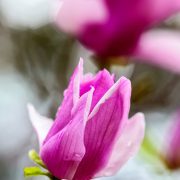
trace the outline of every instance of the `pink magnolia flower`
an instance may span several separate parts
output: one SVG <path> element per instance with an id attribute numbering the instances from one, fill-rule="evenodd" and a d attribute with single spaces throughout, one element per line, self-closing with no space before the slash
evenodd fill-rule
<path id="1" fill-rule="evenodd" d="M 51 120 L 39 115 L 30 104 L 29 107 L 30 118 L 39 136 L 40 150 L 40 156 L 50 172 L 56 177 L 61 179 L 76 180 L 88 180 L 95 177 L 112 175 L 117 172 L 126 161 L 133 155 L 137 153 L 144 135 L 144 116 L 142 113 L 138 113 L 128 120 L 128 116 L 130 105 L 131 85 L 129 80 L 124 77 L 120 78 L 117 82 L 114 82 L 114 76 L 109 74 L 108 70 L 103 70 L 99 72 L 94 76 L 90 74 L 83 75 L 82 61 L 80 61 L 72 76 L 68 87 L 64 94 L 64 99 L 58 111 L 54 122 Z"/>
<path id="2" fill-rule="evenodd" d="M 180 73 L 180 33 L 175 32 L 168 30 L 164 32 L 160 30 L 151 32 L 149 29 L 156 25 L 161 21 L 180 11 L 180 0 L 62 0 L 61 7 L 60 5 L 56 19 L 57 25 L 66 32 L 69 33 L 78 38 L 83 45 L 92 50 L 100 57 L 119 56 L 132 56 L 148 63 L 152 63 L 164 68 Z"/>
<path id="3" fill-rule="evenodd" d="M 178 112 L 177 116 L 176 114 L 175 122 L 173 122 L 173 125 L 169 134 L 168 133 L 169 138 L 169 142 L 167 150 L 166 158 L 167 162 L 167 165 L 172 169 L 176 169 L 180 168 L 180 112 Z"/>

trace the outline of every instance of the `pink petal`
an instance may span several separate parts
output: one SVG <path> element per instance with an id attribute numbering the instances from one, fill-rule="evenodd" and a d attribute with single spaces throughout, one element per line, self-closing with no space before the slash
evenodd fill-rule
<path id="1" fill-rule="evenodd" d="M 87 93 L 82 96 L 74 108 L 71 120 L 69 122 L 63 129 L 52 137 L 42 146 L 41 153 L 41 157 L 48 169 L 54 176 L 60 179 L 66 179 L 71 180 L 77 168 L 85 153 L 84 140 L 84 134 L 85 126 L 87 121 L 87 117 L 89 113 L 94 89 L 92 89 Z"/>
<path id="2" fill-rule="evenodd" d="M 59 13 L 58 13 L 56 21 L 58 25 L 59 26 L 65 31 L 69 33 L 78 34 L 81 30 L 82 27 L 88 23 L 95 22 L 103 22 L 107 17 L 107 12 L 105 4 L 104 5 L 103 0 L 78 0 L 65 0 L 60 6 Z"/>
<path id="3" fill-rule="evenodd" d="M 114 83 L 114 80 L 110 73 L 106 70 L 105 69 L 103 70 L 98 72 L 94 77 L 87 80 L 82 83 L 81 82 L 80 91 L 80 95 L 81 95 L 90 90 L 92 86 L 93 87 L 95 88 L 95 90 L 93 95 L 93 99 L 91 109 L 92 110 L 97 103 L 101 98 Z"/>
<path id="4" fill-rule="evenodd" d="M 164 68 L 173 72 L 180 73 L 180 33 L 175 31 L 161 30 L 158 30 L 154 31 L 150 31 L 142 35 L 140 39 L 137 44 L 137 46 L 135 50 L 133 55 L 137 58 L 142 62 L 156 65 L 162 68 Z"/>
<path id="5" fill-rule="evenodd" d="M 180 1 L 178 0 L 140 0 L 143 1 L 146 5 L 145 11 L 149 13 L 149 19 L 151 20 L 152 24 L 155 23 L 159 23 L 161 21 L 166 19 L 172 15 L 180 11 Z"/>
<path id="6" fill-rule="evenodd" d="M 86 83 L 84 82 L 91 81 L 94 77 L 95 76 L 91 73 L 86 73 L 85 75 L 84 73 L 83 80 L 82 78 L 81 83 Z"/>
<path id="7" fill-rule="evenodd" d="M 44 140 L 47 134 L 53 123 L 52 119 L 47 118 L 40 115 L 31 104 L 28 104 L 27 106 L 30 119 L 31 122 L 37 133 L 39 142 L 39 146 L 41 147 Z"/>
<path id="8" fill-rule="evenodd" d="M 111 176 L 118 172 L 119 170 L 128 160 L 130 158 L 137 153 L 139 149 L 142 142 L 144 136 L 145 126 L 144 116 L 142 113 L 138 113 L 132 117 L 129 121 L 127 121 L 122 133 L 121 133 L 114 146 L 108 163 L 104 169 L 96 174 L 96 177 L 101 176 Z"/>
<path id="9" fill-rule="evenodd" d="M 130 81 L 125 78 L 121 78 L 117 83 L 113 85 L 109 91 L 103 96 L 101 101 L 100 105 L 97 104 L 96 106 L 100 106 L 96 112 L 88 122 L 86 127 L 85 134 L 85 143 L 86 153 L 81 162 L 77 170 L 73 180 L 81 180 L 90 179 L 100 170 L 105 166 L 109 158 L 117 133 L 122 128 L 127 117 L 129 112 L 130 96 L 131 92 Z"/>
<path id="10" fill-rule="evenodd" d="M 45 140 L 45 142 L 52 136 L 59 132 L 61 130 L 69 123 L 73 106 L 78 102 L 80 94 L 79 95 L 80 83 L 81 79 L 83 75 L 83 60 L 81 59 L 71 78 L 69 85 L 67 89 L 64 93 L 64 99 L 60 107 L 57 112 L 55 121 L 47 136 Z"/>
<path id="11" fill-rule="evenodd" d="M 124 111 L 128 112 L 123 114 L 126 115 L 125 119 L 129 118 L 128 117 L 129 110 L 130 106 L 129 100 L 131 91 L 130 84 L 130 82 L 124 77 L 122 77 L 109 89 L 108 90 L 102 97 L 98 102 L 94 108 L 93 109 L 88 118 L 89 119 L 91 119 L 99 110 L 99 109 L 103 103 L 104 103 L 118 90 L 119 86 L 123 84 L 124 82 L 126 83 L 128 82 L 129 84 L 122 88 L 121 91 L 121 95 L 125 97 L 123 98 L 128 100 L 123 102 L 124 104 Z"/>

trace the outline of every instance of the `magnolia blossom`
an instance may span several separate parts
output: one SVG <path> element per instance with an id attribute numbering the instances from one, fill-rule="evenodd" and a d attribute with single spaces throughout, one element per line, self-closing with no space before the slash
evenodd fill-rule
<path id="1" fill-rule="evenodd" d="M 59 8 L 56 18 L 56 22 L 59 27 L 66 32 L 69 33 L 78 38 L 83 45 L 92 50 L 100 57 L 119 56 L 131 56 L 148 63 L 152 63 L 158 66 L 180 73 L 180 33 L 169 30 L 163 31 L 160 30 L 151 32 L 149 29 L 151 28 L 172 15 L 180 11 L 180 0 L 114 0 L 63 0 Z"/>
<path id="2" fill-rule="evenodd" d="M 165 158 L 166 156 L 167 165 L 172 169 L 176 169 L 180 168 L 180 112 L 178 112 L 177 116 L 176 114 L 175 122 L 173 122 L 173 125 L 171 129 L 169 135 L 168 133 L 169 139 L 169 144 L 168 142 L 167 152 Z"/>
<path id="3" fill-rule="evenodd" d="M 60 107 L 57 112 L 54 123 L 53 121 L 38 114 L 30 104 L 29 109 L 30 118 L 38 134 L 40 146 L 40 155 L 48 170 L 56 177 L 60 179 L 77 180 L 88 180 L 96 177 L 105 176 L 110 176 L 116 173 L 130 157 L 137 153 L 143 138 L 145 126 L 144 121 L 144 116 L 142 113 L 138 113 L 129 120 L 128 117 L 130 107 L 131 85 L 129 80 L 122 76 L 117 82 L 114 82 L 114 76 L 109 74 L 107 70 L 100 71 L 94 76 L 90 74 L 83 75 L 83 70 L 82 59 L 74 72 L 71 78 L 69 85 L 64 94 L 64 99 Z"/>

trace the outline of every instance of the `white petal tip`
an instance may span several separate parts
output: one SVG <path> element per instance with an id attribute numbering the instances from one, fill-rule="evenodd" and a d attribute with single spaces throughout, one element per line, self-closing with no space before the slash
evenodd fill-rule
<path id="1" fill-rule="evenodd" d="M 84 60 L 82 59 L 84 58 L 80 57 L 79 64 L 80 67 L 84 66 L 83 65 Z"/>
<path id="2" fill-rule="evenodd" d="M 27 103 L 27 108 L 29 113 L 30 112 L 35 111 L 35 110 L 34 106 L 30 103 Z"/>

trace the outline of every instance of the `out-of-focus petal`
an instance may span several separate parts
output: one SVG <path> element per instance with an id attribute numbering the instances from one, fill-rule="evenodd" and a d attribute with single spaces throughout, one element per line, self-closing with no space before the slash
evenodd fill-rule
<path id="1" fill-rule="evenodd" d="M 180 73 L 180 33 L 175 31 L 161 30 L 157 30 L 155 31 L 150 31 L 146 33 L 143 34 L 137 44 L 137 46 L 133 54 L 134 56 L 142 62 L 156 65 L 160 67 L 164 68 L 173 72 Z"/>
<path id="2" fill-rule="evenodd" d="M 161 21 L 180 11 L 180 1 L 178 0 L 141 0 L 146 7 L 144 9 L 145 13 L 147 13 L 150 23 L 150 25 L 152 25 Z"/>
<path id="3" fill-rule="evenodd" d="M 94 109 L 96 109 L 94 113 L 94 111 L 90 112 L 93 113 L 87 124 L 85 132 L 85 143 L 86 153 L 81 162 L 77 170 L 73 180 L 79 180 L 90 179 L 99 171 L 106 165 L 108 160 L 118 132 L 123 126 L 126 120 L 129 111 L 130 97 L 131 92 L 130 81 L 125 78 L 122 78 L 112 86 L 101 99 L 99 104 L 96 105 Z"/>
<path id="4" fill-rule="evenodd" d="M 85 82 L 81 83 L 80 90 L 80 95 L 81 95 L 90 90 L 92 86 L 96 90 L 94 91 L 92 103 L 91 110 L 92 110 L 97 103 L 102 97 L 109 89 L 114 83 L 114 80 L 110 73 L 106 70 L 105 69 L 101 71 L 99 71 L 99 73 L 92 78 L 88 80 Z"/>
<path id="5" fill-rule="evenodd" d="M 28 104 L 27 107 L 28 107 L 28 111 L 31 122 L 37 133 L 40 147 L 41 147 L 44 140 L 53 123 L 53 120 L 46 117 L 41 116 L 35 109 L 33 106 L 34 105 Z"/>
<path id="6" fill-rule="evenodd" d="M 167 135 L 167 138 L 169 142 L 168 142 L 169 144 L 167 145 L 167 141 L 165 142 L 167 146 L 166 154 L 165 153 L 166 157 L 166 158 L 169 168 L 174 169 L 179 169 L 180 167 L 180 111 L 179 111 L 176 116 L 175 121 L 176 122 L 173 122 L 172 126 Z"/>
<path id="7" fill-rule="evenodd" d="M 80 27 L 84 29 L 77 37 L 83 45 L 92 50 L 101 57 L 112 56 L 126 55 L 131 53 L 134 48 L 136 43 L 143 32 L 169 17 L 174 14 L 180 11 L 180 5 L 179 0 L 140 0 L 136 1 L 128 0 L 118 0 L 114 1 L 110 0 L 104 0 L 104 4 L 105 3 L 109 12 L 109 18 L 103 23 L 91 23 L 87 22 L 86 26 Z"/>
<path id="8" fill-rule="evenodd" d="M 73 107 L 77 102 L 79 100 L 80 92 L 80 83 L 83 73 L 83 60 L 81 59 L 71 78 L 68 88 L 65 90 L 64 95 L 64 99 L 60 107 L 57 112 L 55 121 L 47 136 L 45 140 L 45 142 L 52 136 L 63 129 L 69 122 L 70 121 L 71 113 Z"/>
<path id="9" fill-rule="evenodd" d="M 108 163 L 104 169 L 96 174 L 96 177 L 101 176 L 111 176 L 118 172 L 118 171 L 127 161 L 130 158 L 137 153 L 139 149 L 143 139 L 144 135 L 145 128 L 144 115 L 141 113 L 137 113 L 128 121 L 126 121 L 126 124 L 122 132 L 118 138 L 114 146 Z"/>
<path id="10" fill-rule="evenodd" d="M 75 106 L 75 110 L 73 111 L 72 118 L 66 127 L 65 127 L 59 132 L 52 137 L 42 146 L 40 156 L 50 172 L 56 177 L 60 179 L 66 179 L 71 180 L 77 168 L 85 153 L 84 140 L 84 132 L 87 119 L 90 109 L 92 98 L 92 96 L 94 89 L 92 89 L 87 93 L 83 95 Z"/>
<path id="11" fill-rule="evenodd" d="M 75 34 L 79 34 L 82 29 L 82 27 L 86 25 L 88 23 L 92 23 L 103 22 L 107 17 L 107 10 L 105 5 L 103 2 L 103 0 L 78 0 L 64 0 L 59 10 L 56 21 L 58 26 L 59 26 L 65 31 L 69 33 Z"/>

